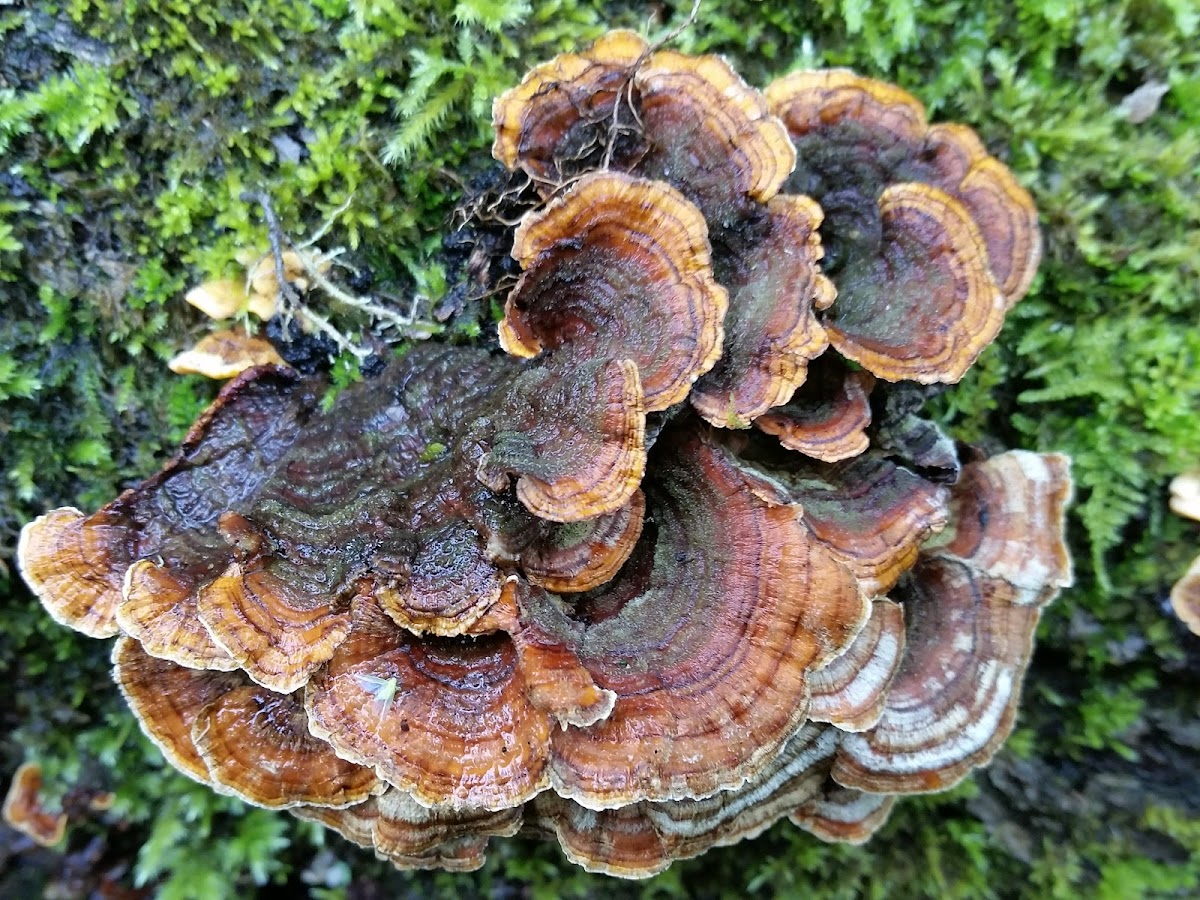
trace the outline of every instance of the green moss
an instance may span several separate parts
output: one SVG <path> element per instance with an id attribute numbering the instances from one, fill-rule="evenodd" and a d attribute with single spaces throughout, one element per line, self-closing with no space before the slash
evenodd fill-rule
<path id="1" fill-rule="evenodd" d="M 537 61 L 588 41 L 609 24 L 642 27 L 647 8 L 588 0 L 424 0 L 403 4 L 351 0 L 73 1 L 36 10 L 0 6 L 0 460 L 0 549 L 10 566 L 18 526 L 46 508 L 69 503 L 91 510 L 158 465 L 215 391 L 211 383 L 166 375 L 163 361 L 208 327 L 180 298 L 185 287 L 205 277 L 233 275 L 239 249 L 267 247 L 259 209 L 241 198 L 246 189 L 265 189 L 290 235 L 310 235 L 345 204 L 324 244 L 344 246 L 384 294 L 433 304 L 448 288 L 439 250 L 458 184 L 486 170 L 491 99 Z M 704 5 L 698 25 L 679 37 L 681 49 L 726 53 L 753 83 L 802 65 L 845 65 L 898 82 L 924 100 L 936 118 L 968 122 L 1036 195 L 1046 239 L 1046 259 L 1033 291 L 964 382 L 938 399 L 937 413 L 964 441 L 1070 452 L 1079 488 L 1071 532 L 1080 583 L 1047 612 L 1011 761 L 1136 773 L 1165 716 L 1196 717 L 1188 679 L 1196 652 L 1160 601 L 1200 544 L 1200 531 L 1166 513 L 1165 482 L 1200 459 L 1200 41 L 1200 13 L 1187 0 L 1034 0 L 967 2 L 820 0 L 807 4 L 730 0 Z M 477 876 L 397 875 L 332 837 L 327 847 L 359 876 L 430 896 L 480 895 L 513 880 L 538 896 L 770 897 L 1186 896 L 1197 889 L 1197 810 L 1147 774 L 1140 812 L 1096 806 L 1072 813 L 1071 828 L 1032 843 L 1020 856 L 979 821 L 973 789 L 902 802 L 886 829 L 866 848 L 827 846 L 783 824 L 753 843 L 716 851 L 638 886 L 589 876 L 566 864 L 554 848 L 519 841 L 498 844 Z M 119 800 L 111 815 L 141 847 L 135 876 L 170 897 L 224 897 L 297 874 L 324 839 L 319 830 L 218 797 L 171 772 L 137 731 L 108 680 L 107 648 L 58 628 L 0 567 L 0 673 L 14 695 L 1 704 L 6 768 L 28 755 L 44 761 L 54 791 L 82 782 L 114 786 Z M 1119 108 L 1128 92 L 1153 79 L 1169 86 L 1158 112 L 1136 125 Z M 496 304 L 450 324 L 458 341 L 488 333 Z M 360 377 L 349 355 L 334 367 L 338 386 Z M 666 3 L 659 14 L 674 23 L 690 3 Z M 78 826 L 83 838 L 106 832 L 96 820 Z M 337 896 L 343 887 L 328 883 L 312 896 Z"/>

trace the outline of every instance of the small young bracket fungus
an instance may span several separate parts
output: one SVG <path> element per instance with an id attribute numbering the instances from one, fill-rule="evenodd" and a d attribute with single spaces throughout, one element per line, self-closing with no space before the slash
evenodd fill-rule
<path id="1" fill-rule="evenodd" d="M 4 822 L 44 847 L 54 847 L 64 838 L 68 817 L 65 812 L 50 812 L 44 808 L 41 797 L 42 779 L 42 769 L 38 763 L 30 761 L 22 764 L 14 775 L 3 803 L 2 814 Z"/>
<path id="2" fill-rule="evenodd" d="M 1200 557 L 1197 557 L 1171 590 L 1170 599 L 1174 612 L 1193 634 L 1200 635 Z M 1172 480 L 1170 487 L 1170 509 L 1180 516 L 1200 521 L 1200 472 L 1193 471 L 1178 476 Z"/>
<path id="3" fill-rule="evenodd" d="M 769 85 L 765 92 L 773 112 L 782 118 L 803 162 L 793 179 L 822 183 L 823 193 L 847 187 L 845 177 L 855 177 L 861 190 L 902 182 L 924 182 L 956 197 L 979 227 L 986 244 L 988 265 L 1010 306 L 1026 293 L 1041 259 L 1042 246 L 1034 201 L 1006 167 L 989 155 L 973 131 L 959 124 L 928 125 L 923 104 L 896 86 L 857 75 L 846 69 L 796 72 Z"/>
<path id="4" fill-rule="evenodd" d="M 875 379 L 869 372 L 851 369 L 835 355 L 827 354 L 814 362 L 810 370 L 810 377 L 785 405 L 780 405 L 756 419 L 753 423 L 762 431 L 777 436 L 783 446 L 825 462 L 837 462 L 863 453 L 870 443 L 866 432 L 873 418 L 869 399 Z"/>
<path id="5" fill-rule="evenodd" d="M 1040 610 L 1071 580 L 1062 527 L 1070 486 L 1066 459 L 1015 451 L 962 467 L 954 442 L 919 414 L 930 382 L 956 381 L 998 330 L 1007 307 L 1026 290 L 1040 251 L 1029 197 L 965 128 L 926 125 L 922 108 L 903 92 L 841 72 L 787 77 L 761 96 L 718 57 L 688 58 L 621 31 L 537 68 L 495 104 L 495 158 L 533 180 L 509 234 L 522 274 L 505 300 L 500 352 L 422 344 L 324 406 L 328 381 L 267 364 L 232 379 L 161 471 L 91 515 L 63 507 L 25 526 L 18 555 L 25 579 L 54 619 L 94 637 L 116 636 L 114 676 L 144 731 L 178 769 L 219 791 L 324 824 L 400 867 L 469 870 L 482 866 L 490 839 L 524 831 L 557 840 L 569 858 L 593 871 L 643 878 L 679 860 L 756 834 L 784 816 L 824 840 L 862 842 L 885 820 L 897 794 L 946 788 L 989 759 L 1011 728 Z"/>
<path id="6" fill-rule="evenodd" d="M 176 356 L 168 363 L 168 367 L 177 374 L 196 374 L 218 380 L 231 378 L 250 368 L 262 365 L 285 365 L 284 361 L 270 343 L 264 339 L 251 336 L 243 330 L 229 329 L 206 335 L 193 348 Z"/>

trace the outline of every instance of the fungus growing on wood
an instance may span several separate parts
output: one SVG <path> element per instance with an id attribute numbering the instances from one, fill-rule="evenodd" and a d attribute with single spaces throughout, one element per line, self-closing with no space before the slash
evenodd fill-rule
<path id="1" fill-rule="evenodd" d="M 783 446 L 825 462 L 836 462 L 861 454 L 870 446 L 866 430 L 873 420 L 869 398 L 875 379 L 869 372 L 851 369 L 836 356 L 829 354 L 816 361 L 810 370 L 810 377 L 792 396 L 788 403 L 778 406 L 755 419 L 755 426 L 769 434 L 775 435 Z"/>
<path id="2" fill-rule="evenodd" d="M 1014 451 L 966 467 L 953 496 L 953 525 L 944 541 L 929 548 L 892 595 L 905 604 L 907 648 L 888 695 L 878 724 L 864 733 L 844 736 L 832 775 L 838 783 L 876 793 L 928 792 L 952 787 L 973 768 L 989 761 L 1012 728 L 1021 682 L 1032 651 L 1034 631 L 1042 608 L 1072 581 L 1071 569 L 1063 535 L 1064 512 L 1072 490 L 1066 457 Z"/>
<path id="3" fill-rule="evenodd" d="M 771 104 L 716 57 L 687 58 L 621 32 L 539 67 L 495 105 L 496 158 L 534 180 L 510 237 L 521 275 L 504 301 L 500 354 L 459 346 L 420 344 L 327 404 L 328 380 L 266 365 L 234 377 L 162 470 L 90 516 L 64 507 L 26 526 L 18 553 L 25 578 L 55 619 L 96 637 L 117 635 L 114 675 L 145 732 L 177 768 L 217 790 L 324 824 L 399 866 L 467 870 L 482 865 L 489 840 L 524 829 L 557 840 L 571 859 L 595 871 L 642 878 L 688 856 L 756 834 L 783 816 L 825 840 L 864 841 L 888 814 L 895 794 L 946 787 L 988 759 L 1010 729 L 1039 611 L 1071 577 L 1061 529 L 1070 484 L 1064 459 L 1014 452 L 961 468 L 955 444 L 919 412 L 928 391 L 905 381 L 955 381 L 996 332 L 1007 305 L 1026 289 L 1036 236 L 1011 177 L 961 128 L 931 128 L 905 95 L 832 75 L 814 95 L 800 78 L 772 87 Z M 803 103 L 817 104 L 834 137 L 800 123 Z"/>
<path id="4" fill-rule="evenodd" d="M 580 173 L 612 167 L 671 184 L 693 205 L 692 214 L 702 216 L 698 230 L 711 239 L 714 271 L 730 295 L 723 348 L 690 370 L 691 380 L 707 371 L 690 399 L 703 416 L 718 427 L 744 427 L 769 408 L 785 402 L 804 379 L 808 361 L 825 350 L 828 339 L 812 312 L 829 306 L 836 292 L 818 266 L 823 253 L 817 232 L 822 210 L 807 197 L 775 196 L 796 162 L 781 122 L 771 115 L 764 97 L 744 83 L 722 58 L 710 56 L 694 58 L 668 51 L 654 51 L 634 35 L 618 31 L 582 54 L 566 54 L 532 70 L 521 84 L 496 101 L 494 155 L 510 169 L 523 168 L 548 196 Z M 501 325 L 501 340 L 509 348 L 512 338 L 508 319 Z M 583 175 L 593 189 L 613 176 Z M 524 260 L 520 228 L 514 256 Z M 521 285 L 508 302 L 521 302 Z M 647 410 L 664 408 L 648 402 Z"/>
<path id="5" fill-rule="evenodd" d="M 956 383 L 999 330 L 1005 311 L 1026 293 L 1041 257 L 1041 241 L 1033 202 L 1008 169 L 988 154 L 972 131 L 960 125 L 928 125 L 921 104 L 899 88 L 839 70 L 793 73 L 765 89 L 772 111 L 783 120 L 797 149 L 799 162 L 786 188 L 813 197 L 826 212 L 821 234 L 827 250 L 827 268 L 840 297 L 825 319 L 834 348 L 883 379 Z"/>
<path id="6" fill-rule="evenodd" d="M 696 208 L 677 192 L 662 183 L 611 173 L 596 173 L 582 178 L 560 199 L 525 217 L 515 233 L 513 255 L 525 272 L 508 298 L 499 333 L 504 350 L 526 358 L 545 350 L 567 352 L 576 359 L 628 358 L 636 362 L 646 412 L 663 411 L 686 397 L 695 379 L 711 368 L 721 351 L 727 292 L 713 281 L 706 223 Z"/>

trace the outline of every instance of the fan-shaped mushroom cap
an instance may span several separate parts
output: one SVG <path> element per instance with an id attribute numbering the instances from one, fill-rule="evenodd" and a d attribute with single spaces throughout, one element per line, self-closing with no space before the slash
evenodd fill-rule
<path id="1" fill-rule="evenodd" d="M 510 169 L 521 166 L 548 194 L 578 173 L 608 167 L 635 171 L 673 184 L 698 205 L 709 222 L 725 224 L 737 218 L 747 199 L 763 204 L 774 196 L 795 165 L 795 152 L 781 123 L 772 116 L 762 95 L 748 86 L 723 59 L 713 56 L 693 57 L 667 50 L 650 54 L 645 42 L 631 32 L 613 32 L 582 54 L 565 54 L 531 71 L 520 85 L 500 97 L 492 107 L 496 136 L 492 154 Z"/>
<path id="2" fill-rule="evenodd" d="M 1039 609 L 1014 603 L 1019 590 L 1001 581 L 979 578 L 966 565 L 937 557 L 921 560 L 896 594 L 912 612 L 908 628 L 908 653 L 892 685 L 879 723 L 866 733 L 846 735 L 833 774 L 840 784 L 872 792 L 905 793 L 937 791 L 953 786 L 973 768 L 989 760 L 1012 729 L 1022 676 L 1027 666 Z"/>
<path id="3" fill-rule="evenodd" d="M 304 805 L 293 806 L 288 810 L 295 816 L 303 820 L 317 822 L 335 831 L 343 837 L 360 847 L 374 848 L 374 826 L 379 817 L 378 796 L 373 796 L 362 802 L 348 807 L 331 807 Z"/>
<path id="4" fill-rule="evenodd" d="M 312 733 L 331 743 L 344 758 L 374 767 L 382 779 L 408 792 L 426 805 L 497 810 L 514 806 L 533 796 L 548 784 L 547 759 L 552 719 L 529 703 L 512 641 L 503 633 L 463 638 L 419 638 L 399 628 L 369 599 L 357 598 L 352 605 L 353 630 L 324 669 L 307 685 L 306 704 Z"/>
<path id="5" fill-rule="evenodd" d="M 818 796 L 807 802 L 789 817 L 793 823 L 825 841 L 861 844 L 867 841 L 886 821 L 897 799 L 893 795 L 873 794 L 842 787 L 830 782 Z"/>
<path id="6" fill-rule="evenodd" d="M 563 183 L 585 159 L 603 154 L 615 105 L 628 90 L 635 64 L 647 54 L 648 44 L 635 32 L 620 30 L 607 33 L 582 54 L 563 54 L 530 70 L 519 85 L 495 99 L 493 106 L 494 142 L 491 154 L 511 171 L 519 166 L 538 182 L 553 187 Z"/>
<path id="7" fill-rule="evenodd" d="M 953 529 L 948 540 L 927 552 L 893 594 L 904 602 L 907 618 L 907 649 L 877 725 L 866 733 L 845 735 L 832 775 L 843 786 L 884 793 L 924 792 L 947 788 L 992 757 L 1011 729 L 1041 607 L 1072 581 L 1064 546 L 1063 515 L 1071 491 L 1066 457 L 1013 451 L 967 467 L 955 491 Z"/>
<path id="8" fill-rule="evenodd" d="M 647 147 L 638 164 L 638 172 L 672 183 L 698 205 L 708 221 L 718 228 L 734 222 L 748 199 L 764 204 L 773 198 L 796 165 L 796 153 L 781 122 L 773 116 L 764 97 L 741 79 L 723 59 L 712 55 L 693 57 L 673 51 L 658 51 L 638 67 L 633 80 L 640 103 L 637 112 Z"/>
<path id="9" fill-rule="evenodd" d="M 186 294 L 185 301 L 212 319 L 228 319 L 250 311 L 263 320 L 271 318 L 275 312 L 275 290 L 266 295 L 256 290 L 248 294 L 244 281 L 230 279 L 222 279 L 203 283 Z"/>
<path id="10" fill-rule="evenodd" d="M 486 454 L 476 473 L 480 481 L 495 490 L 505 489 L 509 475 L 517 476 L 516 497 L 537 517 L 557 522 L 574 522 L 610 513 L 629 502 L 645 471 L 645 412 L 638 369 L 632 360 L 589 359 L 572 366 L 561 357 L 552 364 L 521 373 L 514 380 Z"/>
<path id="11" fill-rule="evenodd" d="M 630 358 L 638 365 L 646 411 L 660 411 L 684 399 L 696 378 L 711 368 L 720 354 L 728 295 L 713 279 L 707 227 L 700 211 L 669 185 L 612 172 L 599 172 L 583 177 L 570 191 L 541 210 L 527 215 L 515 233 L 513 255 L 525 271 L 507 301 L 499 335 L 503 349 L 520 356 L 532 356 L 544 350 L 566 349 L 579 359 Z"/>
<path id="12" fill-rule="evenodd" d="M 201 588 L 197 606 L 200 619 L 216 641 L 255 682 L 278 693 L 290 693 L 302 687 L 317 668 L 328 660 L 350 630 L 349 609 L 330 602 L 329 597 L 305 593 L 265 568 L 235 562 L 218 577 Z"/>
<path id="13" fill-rule="evenodd" d="M 715 846 L 726 846 L 753 837 L 815 796 L 825 782 L 837 741 L 835 730 L 806 724 L 771 762 L 742 786 L 699 800 L 681 800 L 658 803 L 640 802 L 610 810 L 594 811 L 551 793 L 540 794 L 527 808 L 526 821 L 533 828 L 556 836 L 568 858 L 588 871 L 628 878 L 644 878 L 666 869 L 673 861 L 699 855 Z"/>
<path id="14" fill-rule="evenodd" d="M 499 598 L 504 577 L 487 556 L 476 531 L 469 523 L 460 520 L 433 527 L 421 534 L 419 546 L 406 572 L 394 573 L 395 580 L 376 591 L 376 599 L 396 624 L 415 632 L 451 636 L 466 632 Z"/>
<path id="15" fill-rule="evenodd" d="M 829 339 L 837 351 L 879 377 L 891 381 L 910 380 L 922 383 L 957 382 L 996 336 L 1003 321 L 1007 305 L 988 268 L 986 250 L 977 227 L 961 203 L 947 193 L 927 185 L 907 183 L 886 187 L 878 198 L 879 231 L 873 241 L 846 248 L 846 264 L 833 275 L 839 297 L 824 319 Z M 837 209 L 826 206 L 827 218 Z"/>
<path id="16" fill-rule="evenodd" d="M 756 490 L 765 498 L 796 504 L 803 509 L 803 522 L 811 534 L 853 571 L 867 594 L 876 595 L 886 592 L 915 561 L 922 542 L 944 527 L 948 514 L 949 491 L 876 454 L 868 453 L 833 465 L 794 457 L 777 447 L 766 446 L 761 437 L 748 448 L 753 455 Z"/>
<path id="17" fill-rule="evenodd" d="M 1200 635 L 1200 557 L 1196 558 L 1185 573 L 1172 588 L 1170 595 L 1171 604 L 1175 613 L 1193 634 Z"/>
<path id="18" fill-rule="evenodd" d="M 931 554 L 961 561 L 990 578 L 1002 580 L 1022 591 L 1015 602 L 1042 606 L 1073 582 L 1071 561 L 1064 534 L 1064 516 L 1073 492 L 1069 459 L 1063 455 L 1010 451 L 966 467 L 953 491 L 951 506 L 952 527 Z"/>
<path id="19" fill-rule="evenodd" d="M 122 495 L 90 517 L 70 508 L 53 511 L 24 527 L 17 554 L 25 577 L 48 611 L 58 621 L 93 637 L 110 637 L 118 632 L 118 611 L 127 570 L 137 559 L 160 556 L 184 589 L 192 590 L 194 578 L 228 561 L 228 549 L 214 533 L 217 515 L 255 491 L 287 447 L 289 426 L 306 406 L 315 405 L 318 398 L 297 389 L 295 374 L 288 369 L 268 368 L 249 372 L 228 383 L 210 408 L 193 427 L 175 457 L 156 475 Z M 156 610 L 143 605 L 135 618 L 148 622 Z M 237 470 L 237 478 L 213 478 L 214 472 L 225 473 Z"/>
<path id="20" fill-rule="evenodd" d="M 830 723 L 843 731 L 856 732 L 865 730 L 875 725 L 882 714 L 888 690 L 903 658 L 905 642 L 903 609 L 887 599 L 878 599 L 872 605 L 871 618 L 846 651 L 823 668 L 810 674 L 811 696 L 809 716 L 813 721 Z"/>
<path id="21" fill-rule="evenodd" d="M 65 812 L 51 813 L 42 806 L 40 794 L 42 786 L 42 769 L 38 763 L 30 761 L 24 763 L 17 769 L 4 800 L 2 811 L 3 820 L 10 826 L 24 834 L 43 847 L 54 847 L 64 838 L 68 818 Z"/>
<path id="22" fill-rule="evenodd" d="M 196 374 L 218 380 L 229 379 L 250 368 L 261 365 L 285 365 L 284 361 L 269 342 L 261 338 L 251 336 L 243 330 L 226 329 L 205 336 L 192 348 L 177 355 L 168 363 L 168 367 L 177 374 Z"/>
<path id="23" fill-rule="evenodd" d="M 869 445 L 867 430 L 872 418 L 869 396 L 875 380 L 870 373 L 851 369 L 836 354 L 825 354 L 810 368 L 809 377 L 788 403 L 767 412 L 753 422 L 763 432 L 777 436 L 783 446 L 825 462 L 837 462 L 863 453 Z"/>
<path id="24" fill-rule="evenodd" d="M 575 593 L 589 590 L 609 581 L 630 557 L 642 532 L 645 512 L 644 494 L 638 489 L 629 503 L 610 514 L 581 522 L 545 528 L 541 537 L 519 552 L 518 559 L 523 572 L 530 582 L 555 593 Z"/>
<path id="25" fill-rule="evenodd" d="M 488 838 L 492 836 L 513 836 L 521 826 L 523 808 L 519 806 L 497 811 L 467 809 L 459 810 L 422 807 L 403 791 L 390 789 L 381 795 L 351 807 L 337 808 L 314 806 L 297 806 L 290 811 L 299 818 L 318 822 L 336 831 L 359 846 L 376 848 L 378 857 L 387 859 L 404 868 L 448 868 L 456 871 L 481 865 Z"/>
<path id="26" fill-rule="evenodd" d="M 188 669 L 147 654 L 134 639 L 122 635 L 113 647 L 114 677 L 143 732 L 160 749 L 171 764 L 196 781 L 214 786 L 206 764 L 192 739 L 192 729 L 200 714 L 207 706 L 228 692 L 246 684 L 242 673 Z"/>
<path id="27" fill-rule="evenodd" d="M 175 577 L 166 567 L 151 559 L 141 559 L 130 566 L 126 573 L 122 591 L 122 599 L 117 609 L 117 621 L 122 631 L 137 640 L 147 654 L 191 668 L 230 671 L 239 667 L 238 663 L 223 647 L 216 643 L 199 619 L 194 588 Z"/>
<path id="28" fill-rule="evenodd" d="M 590 808 L 613 808 L 643 799 L 660 800 L 701 797 L 738 785 L 765 765 L 804 719 L 807 703 L 806 670 L 843 651 L 864 623 L 870 608 L 852 576 L 827 548 L 811 538 L 794 506 L 760 500 L 727 450 L 686 432 L 662 438 L 656 446 L 656 477 L 646 484 L 648 518 L 655 522 L 617 578 L 598 590 L 572 597 L 571 619 L 555 603 L 532 604 L 528 614 L 534 626 L 572 648 L 599 687 L 616 693 L 616 703 L 610 716 L 586 729 L 573 728 L 553 733 L 552 779 L 556 792 Z"/>
<path id="29" fill-rule="evenodd" d="M 385 856 L 419 856 L 435 850 L 441 845 L 465 838 L 507 837 L 516 834 L 522 823 L 522 810 L 520 806 L 494 811 L 478 809 L 453 810 L 424 807 L 405 792 L 393 789 L 386 792 L 376 800 L 379 812 L 374 824 L 373 837 L 376 849 Z"/>
<path id="30" fill-rule="evenodd" d="M 837 69 L 794 73 L 771 84 L 765 92 L 772 110 L 784 120 L 801 158 L 791 188 L 811 194 L 830 212 L 824 198 L 840 190 L 879 191 L 889 184 L 915 181 L 931 185 L 957 198 L 977 226 L 985 245 L 988 266 L 1009 307 L 1025 294 L 1041 259 L 1041 239 L 1033 200 L 1004 165 L 989 155 L 972 130 L 960 125 L 927 125 L 924 108 L 914 97 L 894 86 Z"/>
<path id="31" fill-rule="evenodd" d="M 807 197 L 778 196 L 770 200 L 762 217 L 743 235 L 729 237 L 720 257 L 720 281 L 730 289 L 729 313 L 726 322 L 727 337 L 721 358 L 692 394 L 691 402 L 706 420 L 718 427 L 744 427 L 769 409 L 785 403 L 806 377 L 809 363 L 829 346 L 826 334 L 813 312 L 828 307 L 836 294 L 832 284 L 817 268 L 823 253 L 816 230 L 823 218 L 819 207 Z"/>
<path id="32" fill-rule="evenodd" d="M 383 788 L 372 770 L 337 758 L 332 747 L 310 735 L 303 706 L 297 696 L 277 694 L 258 685 L 244 684 L 218 697 L 200 711 L 192 728 L 192 741 L 202 757 L 218 793 L 229 793 L 260 807 L 285 808 L 306 803 L 337 807 L 355 805 Z"/>
<path id="33" fill-rule="evenodd" d="M 18 562 L 25 580 L 55 621 L 95 638 L 108 638 L 119 632 L 115 612 L 121 596 L 122 551 L 129 538 L 127 531 L 115 516 L 95 516 L 87 518 L 78 509 L 63 507 L 39 517 L 22 529 L 18 546 Z"/>
<path id="34" fill-rule="evenodd" d="M 589 726 L 608 717 L 614 708 L 616 695 L 613 691 L 601 689 L 569 644 L 563 642 L 562 635 L 539 628 L 530 611 L 533 606 L 543 608 L 553 601 L 541 590 L 529 588 L 514 580 L 507 583 L 504 597 L 494 610 L 497 626 L 510 634 L 516 648 L 519 668 L 524 679 L 529 700 L 535 707 L 553 716 L 563 729 L 572 726 Z M 579 629 L 574 629 L 573 636 L 577 636 Z"/>

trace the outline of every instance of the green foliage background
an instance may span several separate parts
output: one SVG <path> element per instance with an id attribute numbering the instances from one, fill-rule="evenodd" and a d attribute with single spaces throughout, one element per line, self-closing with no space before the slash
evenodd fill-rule
<path id="1" fill-rule="evenodd" d="M 824 845 L 784 824 L 759 839 L 679 866 L 637 886 L 581 874 L 549 846 L 499 841 L 485 870 L 473 875 L 399 875 L 318 829 L 217 797 L 172 772 L 137 730 L 108 679 L 107 648 L 52 624 L 12 571 L 18 527 L 45 509 L 70 503 L 90 511 L 153 470 L 213 394 L 213 385 L 168 374 L 163 362 L 207 327 L 181 297 L 186 284 L 236 271 L 235 251 L 266 244 L 258 211 L 238 198 L 246 188 L 267 189 L 290 233 L 308 234 L 349 199 L 332 236 L 399 293 L 436 300 L 447 288 L 438 252 L 458 190 L 455 180 L 487 171 L 491 100 L 536 61 L 584 44 L 613 24 L 663 32 L 685 14 L 677 3 L 607 5 L 596 0 L 205 0 L 71 0 L 0 7 L 0 684 L 12 687 L 0 704 L 0 774 L 29 757 L 44 762 L 53 789 L 106 784 L 118 793 L 114 810 L 77 826 L 68 845 L 75 851 L 97 835 L 137 856 L 129 878 L 169 898 L 222 898 L 291 879 L 318 898 L 336 898 L 377 877 L 395 894 L 488 895 L 514 885 L 533 896 L 1174 897 L 1200 891 L 1199 646 L 1171 617 L 1163 599 L 1200 544 L 1198 529 L 1164 511 L 1168 478 L 1200 463 L 1200 12 L 1194 0 L 834 0 L 706 3 L 678 47 L 726 54 L 753 84 L 800 66 L 845 65 L 898 82 L 924 100 L 935 119 L 968 122 L 1036 195 L 1046 237 L 1047 257 L 1033 290 L 967 380 L 939 400 L 940 416 L 968 442 L 1070 452 L 1079 489 L 1070 525 L 1079 581 L 1046 615 L 1020 727 L 996 766 L 948 795 L 903 801 L 882 833 L 863 849 Z M 1151 80 L 1168 87 L 1159 109 L 1135 125 L 1121 100 Z M 50 877 L 55 861 L 30 855 L 22 880 Z M 14 889 L 14 862 L 0 857 L 0 894 Z"/>

